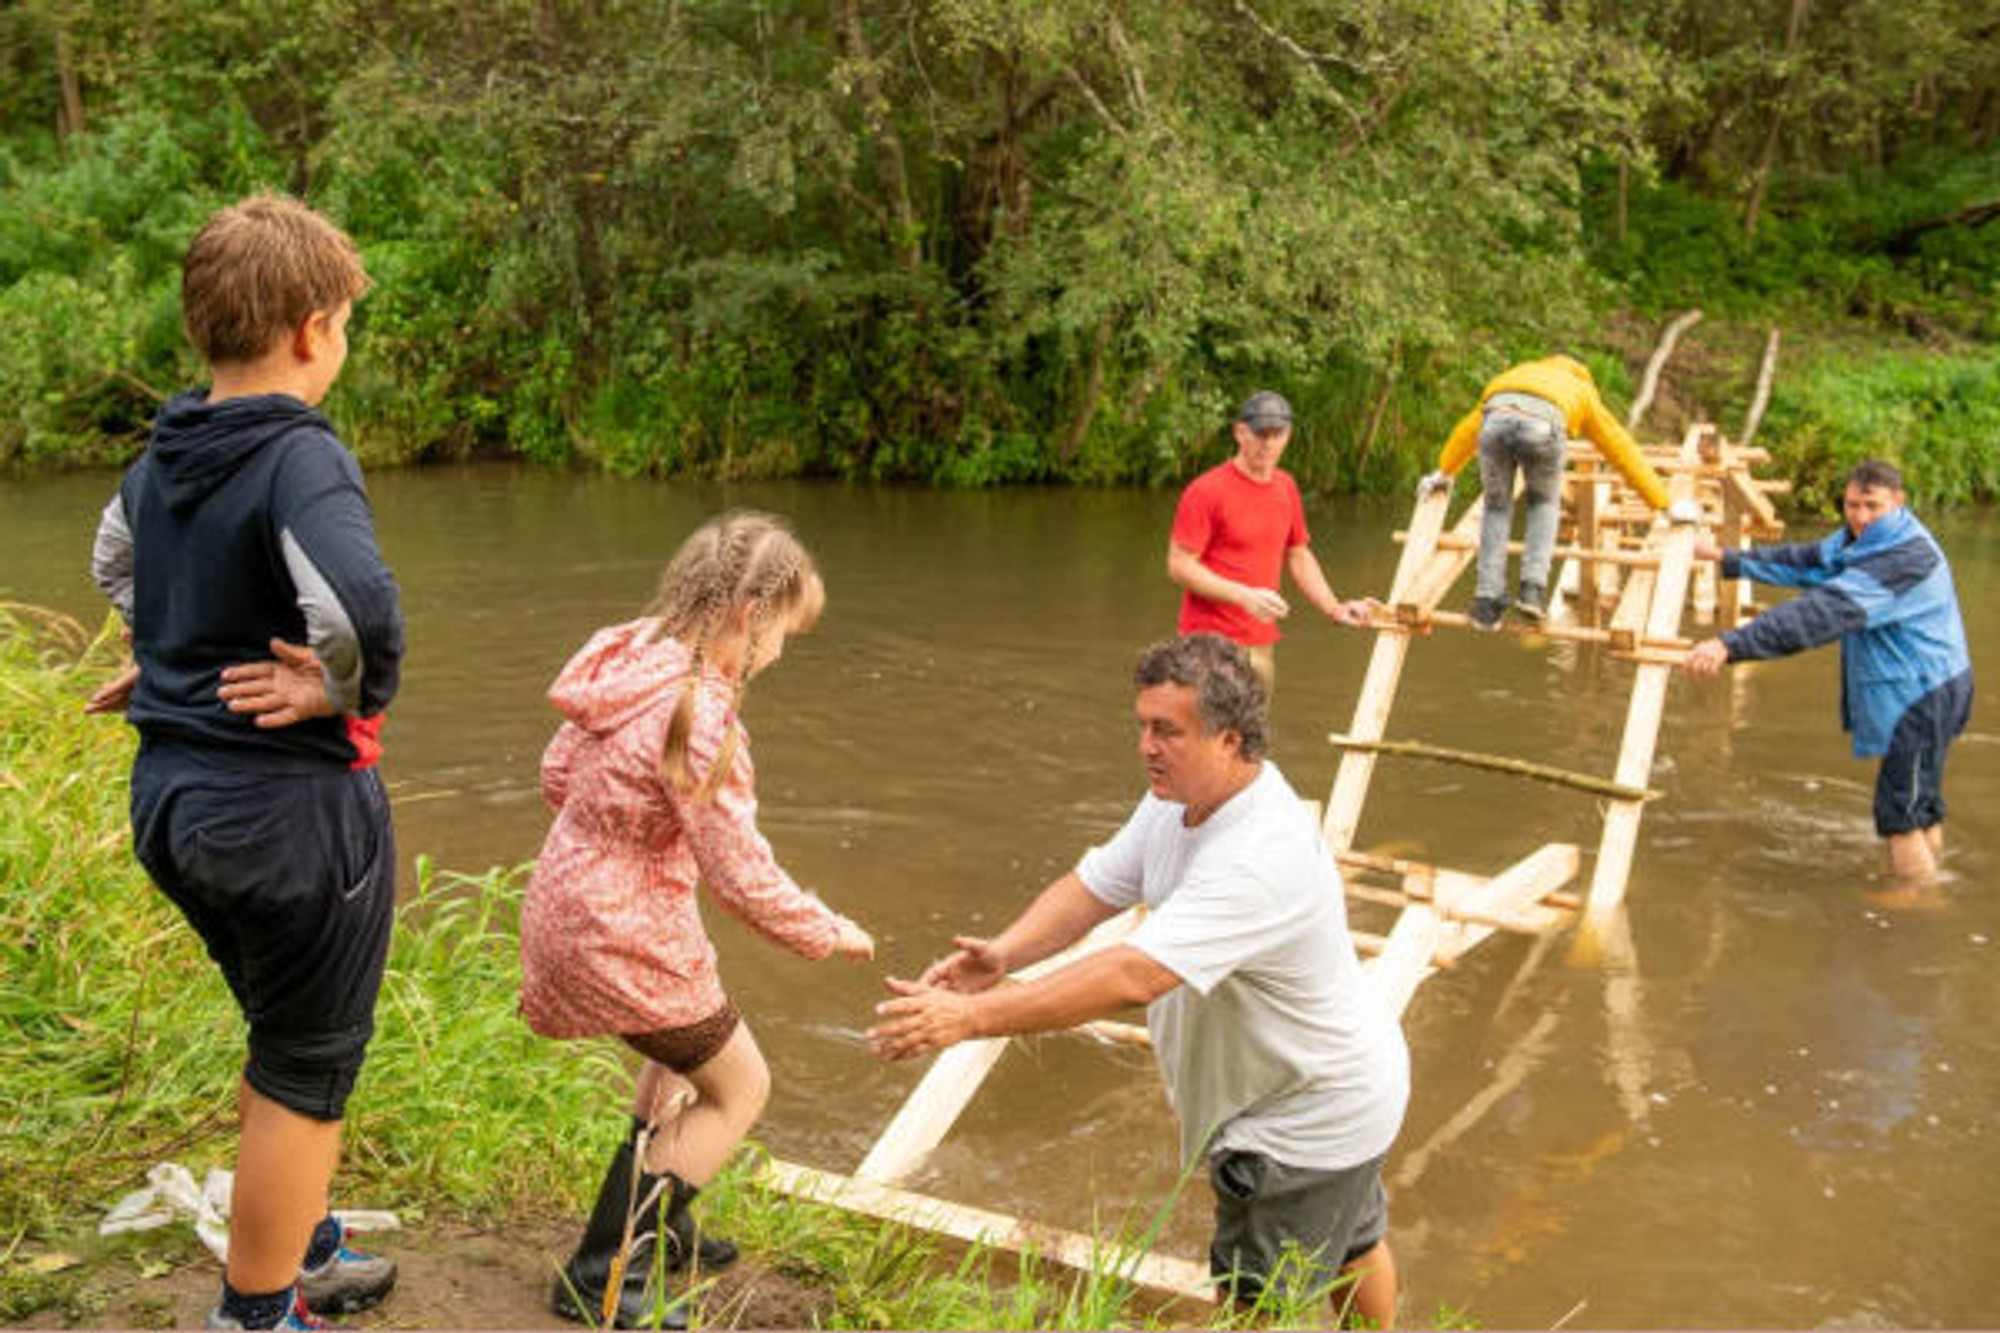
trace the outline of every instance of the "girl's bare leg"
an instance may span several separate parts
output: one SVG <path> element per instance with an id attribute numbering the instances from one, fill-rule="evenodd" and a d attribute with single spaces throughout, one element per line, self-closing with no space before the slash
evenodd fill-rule
<path id="1" fill-rule="evenodd" d="M 654 1120 L 655 1130 L 646 1147 L 643 1168 L 653 1174 L 671 1171 L 696 1188 L 706 1185 L 753 1127 L 769 1099 L 770 1079 L 768 1068 L 747 1024 L 739 1024 L 724 1046 L 707 1063 L 681 1077 L 649 1061 L 641 1075 L 638 1100 L 642 1114 Z M 656 1108 L 672 1108 L 674 1085 L 670 1080 L 679 1078 L 692 1087 L 693 1101 L 682 1103 L 678 1114 L 662 1121 Z"/>

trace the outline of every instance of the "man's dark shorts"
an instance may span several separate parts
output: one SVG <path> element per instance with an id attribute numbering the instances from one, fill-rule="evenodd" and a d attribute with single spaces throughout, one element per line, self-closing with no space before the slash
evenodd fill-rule
<path id="1" fill-rule="evenodd" d="M 1949 745 L 1969 719 L 1972 690 L 1969 672 L 1916 700 L 1899 720 L 1878 771 L 1874 797 L 1874 818 L 1878 834 L 1884 837 L 1927 829 L 1942 823 L 1947 812 L 1941 785 Z"/>
<path id="2" fill-rule="evenodd" d="M 325 1122 L 341 1119 L 373 1031 L 374 1006 L 385 966 L 394 906 L 394 844 L 387 797 L 375 770 L 272 774 L 233 769 L 211 753 L 173 745 L 143 745 L 131 778 L 135 852 L 151 876 L 201 936 L 250 1025 L 245 1078 L 256 1091 L 296 1112 Z"/>
<path id="3" fill-rule="evenodd" d="M 1287 1165 L 1253 1151 L 1224 1151 L 1210 1159 L 1210 1177 L 1216 1199 L 1216 1227 L 1210 1255 L 1211 1273 L 1243 1303 L 1254 1302 L 1272 1281 L 1281 1284 L 1291 1299 L 1299 1300 L 1330 1285 L 1342 1267 L 1364 1255 L 1384 1239 L 1387 1229 L 1387 1202 L 1380 1175 L 1385 1156 L 1342 1170 L 1320 1170 Z M 1285 1259 L 1288 1247 L 1297 1250 L 1300 1259 Z"/>

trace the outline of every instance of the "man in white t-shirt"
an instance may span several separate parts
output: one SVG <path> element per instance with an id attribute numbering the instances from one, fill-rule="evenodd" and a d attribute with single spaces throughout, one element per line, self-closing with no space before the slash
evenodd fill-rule
<path id="1" fill-rule="evenodd" d="M 1022 915 L 993 940 L 963 937 L 915 983 L 892 978 L 870 1039 L 879 1055 L 898 1060 L 974 1038 L 1066 1028 L 1144 1004 L 1155 1050 L 1181 1128 L 1184 1160 L 1206 1156 L 1217 1201 L 1211 1266 L 1240 1302 L 1254 1301 L 1293 1245 L 1308 1260 L 1285 1274 L 1308 1282 L 1336 1267 L 1356 1280 L 1335 1295 L 1380 1328 L 1390 1326 L 1398 1291 L 1379 1170 L 1400 1126 L 1409 1088 L 1408 1056 L 1399 1027 L 1361 973 L 1348 931 L 1340 876 L 1309 812 L 1274 764 L 1265 759 L 1264 691 L 1242 649 L 1217 635 L 1201 634 L 1147 648 L 1135 671 L 1140 743 L 1150 789 L 1123 828 L 1042 892 Z M 1120 911 L 1143 902 L 1149 912 L 1126 940 L 1030 982 L 998 986 L 1008 973 L 1059 952 Z"/>

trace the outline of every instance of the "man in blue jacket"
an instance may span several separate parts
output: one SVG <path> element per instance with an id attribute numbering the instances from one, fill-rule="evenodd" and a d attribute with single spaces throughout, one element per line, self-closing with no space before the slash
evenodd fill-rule
<path id="1" fill-rule="evenodd" d="M 1936 540 L 1907 508 L 1901 473 L 1887 462 L 1868 460 L 1856 466 L 1846 480 L 1843 502 L 1844 527 L 1820 541 L 1724 552 L 1710 544 L 1697 548 L 1697 557 L 1720 560 L 1722 576 L 1805 589 L 1804 594 L 1690 650 L 1686 665 L 1694 676 L 1714 676 L 1725 663 L 1785 656 L 1839 639 L 1842 644 L 1842 722 L 1858 758 L 1881 757 L 1874 800 L 1875 827 L 1887 842 L 1892 870 L 1899 878 L 1922 879 L 1934 874 L 1941 851 L 1945 805 L 1940 786 L 1948 746 L 1968 721 L 1973 690 L 1967 642 L 1948 563 Z"/>

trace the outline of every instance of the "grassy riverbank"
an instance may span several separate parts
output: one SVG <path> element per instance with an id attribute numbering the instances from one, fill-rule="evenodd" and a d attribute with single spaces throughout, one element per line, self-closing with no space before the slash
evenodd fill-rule
<path id="1" fill-rule="evenodd" d="M 173 1322 L 169 1305 L 134 1303 L 129 1291 L 181 1268 L 200 1287 L 213 1268 L 183 1227 L 104 1241 L 94 1234 L 101 1213 L 163 1158 L 201 1171 L 229 1160 L 242 1030 L 234 1005 L 195 938 L 130 858 L 125 806 L 133 734 L 115 720 L 83 716 L 81 699 L 117 662 L 118 638 L 30 608 L 0 606 L 0 1085 L 8 1089 L 0 1136 L 0 1323 Z M 403 1244 L 448 1247 L 432 1266 L 462 1270 L 452 1246 L 490 1255 L 490 1239 L 532 1233 L 559 1248 L 600 1172 L 608 1131 L 620 1127 L 627 1078 L 609 1043 L 553 1043 L 536 1038 L 514 1016 L 519 868 L 460 876 L 418 860 L 418 883 L 400 913 L 368 1069 L 350 1109 L 347 1155 L 335 1191 L 344 1201 L 400 1209 L 416 1231 Z M 745 1243 L 747 1268 L 794 1294 L 776 1314 L 751 1302 L 741 1278 L 709 1291 L 705 1319 L 717 1325 L 782 1317 L 834 1327 L 1141 1327 L 1208 1318 L 1204 1309 L 1159 1310 L 1117 1273 L 1081 1275 L 979 1249 L 947 1249 L 927 1236 L 769 1195 L 748 1183 L 753 1152 L 706 1194 L 711 1224 Z M 371 1323 L 461 1323 L 509 1317 L 448 1308 L 433 1321 L 414 1289 L 395 1298 Z M 506 1253 L 514 1267 L 533 1267 L 537 1252 L 517 1244 Z M 545 1269 L 524 1284 L 538 1293 Z"/>

